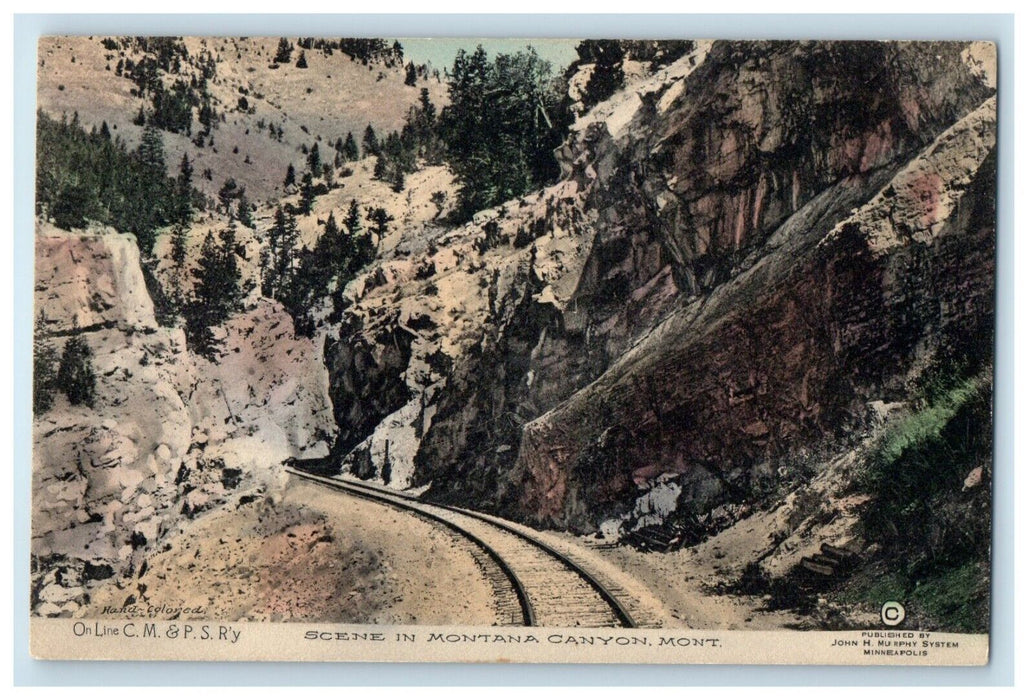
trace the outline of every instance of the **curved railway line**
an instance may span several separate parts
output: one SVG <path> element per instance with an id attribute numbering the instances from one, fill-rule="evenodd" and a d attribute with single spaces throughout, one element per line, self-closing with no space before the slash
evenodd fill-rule
<path id="1" fill-rule="evenodd" d="M 636 600 L 614 583 L 605 580 L 573 557 L 521 527 L 490 515 L 455 507 L 425 502 L 410 495 L 366 484 L 321 476 L 290 467 L 286 470 L 294 476 L 425 518 L 451 531 L 470 542 L 481 555 L 479 563 L 485 571 L 497 601 L 502 624 L 561 627 L 627 627 L 654 626 L 646 620 L 636 620 L 630 610 Z"/>

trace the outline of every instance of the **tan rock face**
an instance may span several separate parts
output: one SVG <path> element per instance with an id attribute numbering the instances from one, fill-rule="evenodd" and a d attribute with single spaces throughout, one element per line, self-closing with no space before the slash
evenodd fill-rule
<path id="1" fill-rule="evenodd" d="M 74 613 L 80 598 L 93 582 L 130 573 L 180 519 L 261 488 L 271 477 L 270 466 L 308 451 L 326 451 L 333 424 L 327 392 L 327 376 L 313 341 L 295 339 L 290 318 L 277 304 L 262 302 L 228 322 L 221 356 L 213 363 L 187 352 L 183 331 L 157 325 L 133 239 L 113 232 L 69 233 L 41 224 L 36 241 L 37 310 L 44 316 L 52 345 L 61 350 L 76 318 L 92 351 L 97 384 L 95 406 L 71 406 L 60 392 L 53 408 L 34 420 L 33 519 L 33 556 L 52 565 L 40 570 L 56 580 L 38 580 L 37 600 L 48 604 L 45 614 Z M 54 586 L 71 587 L 72 593 L 60 593 Z"/>

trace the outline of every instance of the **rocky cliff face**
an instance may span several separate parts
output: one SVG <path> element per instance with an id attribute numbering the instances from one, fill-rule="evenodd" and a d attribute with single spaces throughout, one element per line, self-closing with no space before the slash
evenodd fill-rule
<path id="1" fill-rule="evenodd" d="M 696 512 L 739 496 L 753 476 L 804 445 L 828 442 L 861 418 L 867 400 L 893 400 L 951 338 L 981 343 L 991 325 L 995 154 L 994 49 L 982 44 L 699 43 L 690 54 L 628 86 L 581 118 L 558 153 L 566 175 L 559 185 L 479 217 L 404 259 L 386 261 L 350 289 L 346 321 L 325 346 L 345 467 L 397 485 L 429 485 L 433 497 L 494 509 L 528 521 L 583 530 L 646 507 L 648 491 L 664 482 L 677 496 L 653 499 L 664 509 L 677 502 Z"/>
<path id="2" fill-rule="evenodd" d="M 60 350 L 76 322 L 92 352 L 97 381 L 95 405 L 72 405 L 59 393 L 54 406 L 34 421 L 33 518 L 35 569 L 34 606 L 41 615 L 74 614 L 95 581 L 126 576 L 140 567 L 146 555 L 180 522 L 218 504 L 255 496 L 272 477 L 269 467 L 288 457 L 326 449 L 334 428 L 327 392 L 327 377 L 313 342 L 294 338 L 290 317 L 273 303 L 259 303 L 229 322 L 221 356 L 213 363 L 188 354 L 182 330 L 161 327 L 156 321 L 133 238 L 110 231 L 68 233 L 40 223 L 36 239 L 36 312 L 43 317 L 51 343 Z"/>

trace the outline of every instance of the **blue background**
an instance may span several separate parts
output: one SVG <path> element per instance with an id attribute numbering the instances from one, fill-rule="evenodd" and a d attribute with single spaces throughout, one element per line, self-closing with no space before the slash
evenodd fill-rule
<path id="1" fill-rule="evenodd" d="M 16 685 L 609 685 L 1012 685 L 1014 676 L 1014 199 L 1014 17 L 1008 15 L 285 15 L 16 15 L 14 19 L 14 371 L 14 535 L 13 588 L 14 680 Z M 30 475 L 31 424 L 30 399 L 33 293 L 35 60 L 37 37 L 48 34 L 376 36 L 403 37 L 706 38 L 959 39 L 996 41 L 999 47 L 999 173 L 995 473 L 991 663 L 980 668 L 920 668 L 556 665 L 380 664 L 119 662 L 34 661 L 28 654 Z"/>

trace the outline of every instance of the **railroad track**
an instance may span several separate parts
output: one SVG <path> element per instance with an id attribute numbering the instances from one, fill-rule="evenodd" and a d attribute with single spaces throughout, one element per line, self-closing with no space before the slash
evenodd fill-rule
<path id="1" fill-rule="evenodd" d="M 616 591 L 572 557 L 520 527 L 496 517 L 456 507 L 424 502 L 412 496 L 369 485 L 320 476 L 288 467 L 289 474 L 359 497 L 409 512 L 446 528 L 470 542 L 481 555 L 479 563 L 485 571 L 500 607 L 500 624 L 559 627 L 639 627 L 629 611 L 628 593 Z"/>

